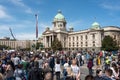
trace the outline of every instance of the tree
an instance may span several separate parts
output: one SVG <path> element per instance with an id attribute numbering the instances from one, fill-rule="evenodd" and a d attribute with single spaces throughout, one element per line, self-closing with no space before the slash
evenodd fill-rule
<path id="1" fill-rule="evenodd" d="M 54 51 L 58 50 L 62 50 L 62 45 L 60 41 L 59 41 L 57 38 L 53 40 L 51 46 L 52 50 Z"/>
<path id="2" fill-rule="evenodd" d="M 5 45 L 0 45 L 0 50 L 7 49 L 11 48 L 10 47 Z"/>
<path id="3" fill-rule="evenodd" d="M 111 51 L 118 50 L 118 46 L 116 41 L 114 40 L 113 39 L 113 38 L 109 36 L 105 36 L 102 42 L 102 50 L 109 51 Z"/>
<path id="4" fill-rule="evenodd" d="M 43 48 L 43 44 L 41 42 L 37 42 L 36 45 L 36 49 L 42 48 L 41 49 Z"/>

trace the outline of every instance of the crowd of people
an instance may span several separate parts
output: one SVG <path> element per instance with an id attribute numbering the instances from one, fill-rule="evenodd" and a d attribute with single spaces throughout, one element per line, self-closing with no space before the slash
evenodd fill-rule
<path id="1" fill-rule="evenodd" d="M 58 52 L 54 53 L 44 52 L 45 53 L 39 52 L 36 53 L 19 51 L 16 51 L 12 52 L 0 52 L 0 80 L 81 80 L 82 75 L 80 74 L 82 73 L 80 69 L 81 69 L 81 66 L 86 66 L 89 72 L 90 73 L 86 74 L 85 80 L 120 80 L 120 52 L 119 52 L 115 55 L 111 52 L 108 53 L 104 52 L 100 51 L 102 52 L 97 53 L 90 51 L 82 51 L 74 52 L 70 51 L 66 52 Z M 94 75 L 93 68 L 94 67 L 95 67 L 95 71 L 96 73 Z"/>

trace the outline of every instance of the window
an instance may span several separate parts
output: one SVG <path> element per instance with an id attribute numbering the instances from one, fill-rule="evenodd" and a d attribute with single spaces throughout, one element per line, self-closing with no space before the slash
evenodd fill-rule
<path id="1" fill-rule="evenodd" d="M 69 41 L 71 41 L 71 37 L 69 37 Z"/>
<path id="2" fill-rule="evenodd" d="M 76 38 L 78 41 L 78 36 Z"/>
<path id="3" fill-rule="evenodd" d="M 88 39 L 87 35 L 85 36 L 86 40 Z"/>
<path id="4" fill-rule="evenodd" d="M 83 40 L 83 36 L 81 34 L 81 40 Z"/>
<path id="5" fill-rule="evenodd" d="M 81 47 L 83 47 L 83 42 L 81 42 Z"/>
<path id="6" fill-rule="evenodd" d="M 86 41 L 86 46 L 87 48 L 88 44 Z"/>
<path id="7" fill-rule="evenodd" d="M 83 42 L 80 43 L 83 44 Z"/>
<path id="8" fill-rule="evenodd" d="M 95 39 L 95 34 L 92 35 L 93 39 Z"/>
<path id="9" fill-rule="evenodd" d="M 93 45 L 95 48 L 95 41 L 93 41 Z"/>
<path id="10" fill-rule="evenodd" d="M 64 22 L 63 26 L 65 27 L 66 26 Z"/>
<path id="11" fill-rule="evenodd" d="M 62 26 L 62 24 L 58 24 L 60 25 L 61 28 Z"/>
<path id="12" fill-rule="evenodd" d="M 73 40 L 74 42 L 74 38 L 73 36 Z"/>
<path id="13" fill-rule="evenodd" d="M 56 27 L 56 23 L 54 23 L 54 27 Z"/>
<path id="14" fill-rule="evenodd" d="M 95 51 L 94 47 L 92 50 L 93 51 Z"/>
<path id="15" fill-rule="evenodd" d="M 64 41 L 66 41 L 66 37 L 64 37 Z"/>
<path id="16" fill-rule="evenodd" d="M 69 43 L 69 47 L 71 47 L 71 43 Z"/>
<path id="17" fill-rule="evenodd" d="M 114 35 L 114 39 L 116 39 L 116 35 Z"/>
<path id="18" fill-rule="evenodd" d="M 74 41 L 73 43 L 73 48 L 74 46 Z"/>
<path id="19" fill-rule="evenodd" d="M 79 44 L 77 41 L 77 46 L 78 48 L 78 44 Z"/>

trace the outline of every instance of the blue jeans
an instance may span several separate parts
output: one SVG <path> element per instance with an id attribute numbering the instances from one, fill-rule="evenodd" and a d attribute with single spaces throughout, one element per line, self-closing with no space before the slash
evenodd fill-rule
<path id="1" fill-rule="evenodd" d="M 93 73 L 92 68 L 89 68 L 89 75 L 92 75 Z"/>

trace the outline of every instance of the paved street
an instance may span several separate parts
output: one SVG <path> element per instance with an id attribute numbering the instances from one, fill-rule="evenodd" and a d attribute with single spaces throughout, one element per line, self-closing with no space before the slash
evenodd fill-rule
<path id="1" fill-rule="evenodd" d="M 84 80 L 86 75 L 90 74 L 89 73 L 87 66 L 87 64 L 84 64 L 84 65 L 80 67 L 81 73 L 81 80 Z M 95 71 L 96 73 L 95 67 L 97 66 L 94 66 L 93 69 L 93 74 L 95 77 Z M 63 75 L 61 73 L 61 80 L 63 80 Z M 54 80 L 56 80 L 55 76 L 54 75 Z"/>
<path id="2" fill-rule="evenodd" d="M 85 76 L 89 74 L 89 72 L 87 68 L 87 65 L 86 64 L 80 67 L 81 73 L 81 80 L 84 80 Z M 93 75 L 95 75 L 95 65 L 93 68 Z"/>

